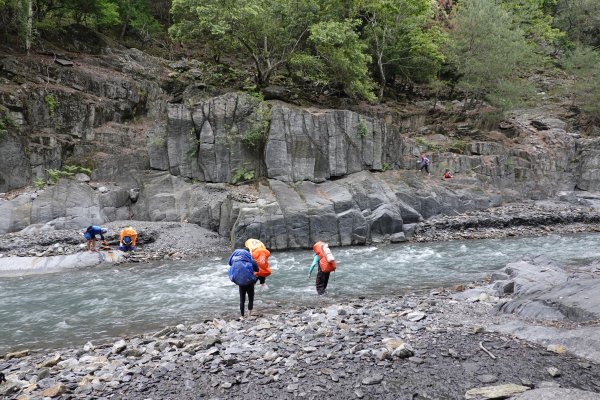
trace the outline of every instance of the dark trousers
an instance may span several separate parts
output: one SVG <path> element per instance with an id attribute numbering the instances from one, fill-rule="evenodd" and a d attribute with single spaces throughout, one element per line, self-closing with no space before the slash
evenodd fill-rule
<path id="1" fill-rule="evenodd" d="M 260 284 L 265 284 L 266 280 L 266 277 L 258 277 L 258 280 Z"/>
<path id="2" fill-rule="evenodd" d="M 254 291 L 255 285 L 253 282 L 252 284 L 243 286 L 239 286 L 240 308 L 241 316 L 244 316 L 245 310 L 245 306 L 246 292 L 248 295 L 248 310 L 253 310 Z"/>
<path id="3" fill-rule="evenodd" d="M 319 267 L 316 279 L 316 288 L 317 292 L 319 295 L 323 295 L 325 293 L 329 278 L 330 273 L 328 272 L 329 273 L 322 272 L 321 268 Z"/>

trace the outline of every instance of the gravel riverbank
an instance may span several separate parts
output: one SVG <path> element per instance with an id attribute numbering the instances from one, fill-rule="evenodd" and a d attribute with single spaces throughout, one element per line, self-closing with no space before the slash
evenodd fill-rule
<path id="1" fill-rule="evenodd" d="M 54 354 L 10 354 L 0 365 L 9 382 L 0 386 L 0 397 L 24 399 L 53 398 L 178 399 L 266 399 L 270 398 L 393 399 L 444 399 L 495 398 L 476 395 L 478 388 L 494 386 L 496 390 L 507 390 L 513 394 L 534 389 L 561 395 L 562 399 L 600 398 L 600 365 L 565 353 L 559 345 L 540 346 L 497 331 L 499 327 L 515 320 L 514 316 L 493 312 L 497 297 L 479 301 L 455 299 L 451 291 L 437 290 L 382 299 L 363 299 L 341 304 L 329 304 L 325 298 L 322 307 L 286 311 L 279 313 L 257 315 L 243 321 L 216 319 L 195 324 L 168 327 L 157 333 L 122 340 L 106 345 L 87 344 L 81 348 L 62 350 Z M 558 388 L 583 390 L 588 393 L 572 390 L 578 397 L 570 397 Z"/>
<path id="2" fill-rule="evenodd" d="M 542 320 L 497 311 L 514 296 L 500 297 L 475 291 L 473 296 L 465 296 L 461 286 L 448 290 L 441 289 L 378 299 L 359 299 L 338 304 L 325 297 L 321 306 L 276 312 L 257 309 L 257 315 L 243 321 L 222 318 L 166 328 L 159 332 L 123 339 L 107 344 L 89 343 L 80 348 L 63 349 L 51 354 L 29 354 L 27 350 L 6 355 L 0 362 L 0 371 L 8 381 L 0 385 L 0 398 L 25 400 L 47 398 L 72 399 L 235 399 L 302 398 L 361 399 L 455 399 L 498 398 L 582 400 L 600 398 L 600 365 L 595 356 L 600 350 L 577 356 L 558 339 L 574 332 L 592 332 L 600 330 L 600 321 Z M 464 215 L 435 218 L 417 225 L 412 240 L 423 241 L 482 238 L 590 231 L 600 231 L 596 209 L 559 202 L 532 202 L 506 206 Z M 126 221 L 107 224 L 112 233 L 131 223 L 140 231 L 141 249 L 132 261 L 197 257 L 226 252 L 229 246 L 215 234 L 191 224 Z M 45 255 L 80 251 L 81 231 L 28 232 L 0 236 L 0 251 L 4 256 Z M 531 270 L 541 272 L 553 270 L 547 266 L 531 262 Z M 551 342 L 539 332 L 543 329 L 553 329 Z M 107 237 L 115 246 L 116 232 Z M 574 273 L 569 273 L 564 280 L 570 281 Z"/>

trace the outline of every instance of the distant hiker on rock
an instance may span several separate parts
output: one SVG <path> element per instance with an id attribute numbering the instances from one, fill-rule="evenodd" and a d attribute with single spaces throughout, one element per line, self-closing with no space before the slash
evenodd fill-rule
<path id="1" fill-rule="evenodd" d="M 135 251 L 137 242 L 137 231 L 131 227 L 126 227 L 120 231 L 120 237 L 119 250 L 124 251 Z"/>
<path id="2" fill-rule="evenodd" d="M 104 235 L 107 231 L 107 229 L 102 227 L 92 225 L 94 226 L 88 226 L 86 230 L 83 235 L 87 242 L 87 251 L 96 251 L 96 235 L 99 235 L 102 241 L 103 247 L 108 245 L 105 240 Z"/>
<path id="3" fill-rule="evenodd" d="M 430 164 L 430 159 L 426 157 L 425 153 L 421 153 L 418 161 L 420 168 L 419 170 L 420 172 L 424 170 L 430 176 L 429 166 Z"/>
<path id="4" fill-rule="evenodd" d="M 254 259 L 258 266 L 259 270 L 256 274 L 260 283 L 261 287 L 264 289 L 268 289 L 268 288 L 265 282 L 267 277 L 271 275 L 271 270 L 268 263 L 268 257 L 270 256 L 270 252 L 260 240 L 250 238 L 245 243 L 245 247 L 249 249 L 253 259 Z"/>
<path id="5" fill-rule="evenodd" d="M 450 179 L 454 177 L 451 174 L 449 169 L 445 169 L 444 176 L 443 174 L 443 179 Z"/>
<path id="6" fill-rule="evenodd" d="M 259 268 L 257 264 L 252 258 L 251 253 L 244 249 L 235 249 L 228 260 L 229 268 L 228 275 L 230 280 L 239 286 L 240 308 L 241 315 L 240 320 L 243 320 L 244 316 L 246 293 L 248 296 L 248 316 L 251 316 L 253 308 L 254 292 L 255 285 L 257 278 L 255 273 L 259 272 Z"/>
<path id="7" fill-rule="evenodd" d="M 315 253 L 309 272 L 308 277 L 310 279 L 313 270 L 318 263 L 318 271 L 315 283 L 317 292 L 320 296 L 325 293 L 328 283 L 330 272 L 335 271 L 336 267 L 336 262 L 329 248 L 328 244 L 318 240 L 313 246 L 313 249 Z"/>

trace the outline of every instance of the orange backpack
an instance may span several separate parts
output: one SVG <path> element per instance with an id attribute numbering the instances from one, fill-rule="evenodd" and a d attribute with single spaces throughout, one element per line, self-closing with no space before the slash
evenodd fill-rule
<path id="1" fill-rule="evenodd" d="M 268 251 L 265 246 L 261 241 L 256 239 L 250 238 L 245 243 L 245 247 L 247 247 L 258 266 L 259 270 L 256 274 L 256 276 L 261 277 L 267 277 L 271 274 L 271 270 L 268 264 L 268 258 L 270 255 L 269 249 Z"/>
<path id="2" fill-rule="evenodd" d="M 258 248 L 251 253 L 252 257 L 256 262 L 260 270 L 256 274 L 256 276 L 261 277 L 267 277 L 271 274 L 271 270 L 268 263 L 268 258 L 270 254 L 269 250 L 265 248 Z"/>
<path id="3" fill-rule="evenodd" d="M 334 257 L 329 248 L 328 244 L 321 241 L 319 241 L 313 245 L 314 252 L 318 255 L 319 259 L 319 264 L 321 271 L 327 273 L 335 271 L 336 267 L 336 262 Z"/>

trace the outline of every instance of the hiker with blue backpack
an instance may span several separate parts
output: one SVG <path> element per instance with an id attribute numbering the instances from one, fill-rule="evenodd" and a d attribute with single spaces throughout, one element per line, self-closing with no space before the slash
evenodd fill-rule
<path id="1" fill-rule="evenodd" d="M 245 305 L 246 293 L 248 296 L 248 316 L 250 317 L 253 309 L 254 291 L 257 278 L 256 274 L 259 270 L 259 267 L 252 257 L 249 251 L 242 249 L 235 249 L 231 255 L 228 262 L 229 266 L 228 276 L 231 281 L 238 285 L 240 301 L 240 309 L 241 315 L 240 320 L 244 320 L 245 310 Z"/>

